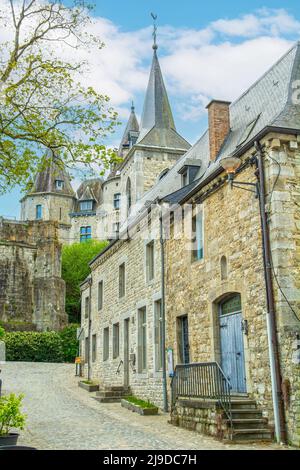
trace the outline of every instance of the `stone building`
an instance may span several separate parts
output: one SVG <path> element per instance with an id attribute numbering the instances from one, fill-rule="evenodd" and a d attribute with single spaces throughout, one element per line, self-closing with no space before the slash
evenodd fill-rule
<path id="1" fill-rule="evenodd" d="M 14 222 L 0 218 L 0 320 L 9 329 L 58 330 L 67 324 L 67 316 L 65 312 L 65 283 L 61 278 L 61 245 L 58 240 L 58 224 L 50 221 L 46 222 L 33 221 L 28 223 L 20 222 Z"/>
<path id="2" fill-rule="evenodd" d="M 130 386 L 132 393 L 163 406 L 163 364 L 166 359 L 164 345 L 168 352 L 168 371 L 178 380 L 179 369 L 183 370 L 182 383 L 196 396 L 201 384 L 194 374 L 189 376 L 190 364 L 209 371 L 203 383 L 212 385 L 220 365 L 223 380 L 231 385 L 232 407 L 240 407 L 235 412 L 242 416 L 241 408 L 246 408 L 248 415 L 234 423 L 234 435 L 247 438 L 270 438 L 274 419 L 268 336 L 261 226 L 258 201 L 254 194 L 241 189 L 256 189 L 238 183 L 257 183 L 251 157 L 257 153 L 256 141 L 262 146 L 266 188 L 268 223 L 272 255 L 272 271 L 282 389 L 279 393 L 283 401 L 288 441 L 299 446 L 300 392 L 299 375 L 300 295 L 299 260 L 299 210 L 300 114 L 295 87 L 300 79 L 300 44 L 298 43 L 234 103 L 214 100 L 208 105 L 209 128 L 194 146 L 183 152 L 183 141 L 174 132 L 174 126 L 164 87 L 159 87 L 166 99 L 154 100 L 153 81 L 159 83 L 161 77 L 155 49 L 150 79 L 138 138 L 126 155 L 118 173 L 123 195 L 125 190 L 127 215 L 120 227 L 119 237 L 91 262 L 91 275 L 82 286 L 82 326 L 85 333 L 81 351 L 87 361 L 83 372 L 104 386 Z M 173 387 L 176 401 L 172 403 L 172 423 L 220 436 L 226 434 L 227 421 L 217 409 L 218 398 L 210 408 L 179 397 Z M 230 188 L 221 160 L 232 153 L 240 159 L 241 165 Z M 163 244 L 160 239 L 160 216 L 163 223 Z M 159 163 L 152 172 L 146 168 L 152 162 Z M 163 319 L 165 315 L 166 339 L 163 345 Z"/>

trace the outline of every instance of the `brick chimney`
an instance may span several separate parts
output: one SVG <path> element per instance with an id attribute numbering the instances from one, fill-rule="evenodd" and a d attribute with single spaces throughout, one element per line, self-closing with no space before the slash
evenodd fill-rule
<path id="1" fill-rule="evenodd" d="M 210 160 L 213 161 L 215 160 L 223 143 L 225 138 L 230 130 L 230 122 L 229 107 L 231 103 L 226 101 L 212 100 L 207 106 L 208 112 L 209 132 L 210 154 Z"/>

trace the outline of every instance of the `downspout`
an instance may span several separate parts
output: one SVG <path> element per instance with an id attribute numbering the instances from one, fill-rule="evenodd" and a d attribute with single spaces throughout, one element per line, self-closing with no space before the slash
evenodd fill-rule
<path id="1" fill-rule="evenodd" d="M 265 175 L 263 159 L 263 151 L 260 143 L 256 141 L 255 146 L 258 153 L 257 164 L 259 187 L 259 196 L 263 251 L 264 273 L 266 289 L 267 307 L 267 327 L 268 343 L 271 378 L 274 417 L 275 425 L 275 430 L 277 442 L 287 443 L 284 405 L 282 397 L 281 386 L 282 381 L 281 374 L 279 348 L 276 325 L 276 312 L 273 288 L 272 273 L 272 262 L 270 246 L 270 236 L 266 210 L 265 189 Z"/>
<path id="2" fill-rule="evenodd" d="M 166 353 L 165 355 L 166 347 L 166 336 L 165 313 L 165 263 L 164 248 L 163 225 L 162 207 L 158 204 L 159 210 L 160 235 L 161 259 L 161 305 L 162 327 L 162 342 L 161 346 L 162 350 L 162 361 L 163 383 L 163 408 L 164 412 L 168 412 L 168 402 L 167 385 L 166 362 Z"/>
<path id="3" fill-rule="evenodd" d="M 88 380 L 91 380 L 90 371 L 91 368 L 90 363 L 90 350 L 91 344 L 90 340 L 91 332 L 91 292 L 92 282 L 92 278 L 90 278 L 88 282 L 89 284 L 89 297 L 88 316 L 88 363 L 87 361 L 88 368 L 88 372 L 87 376 Z"/>

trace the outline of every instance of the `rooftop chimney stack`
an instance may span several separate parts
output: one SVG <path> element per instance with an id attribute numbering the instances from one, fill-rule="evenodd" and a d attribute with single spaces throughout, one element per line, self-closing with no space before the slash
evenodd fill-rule
<path id="1" fill-rule="evenodd" d="M 208 112 L 209 132 L 210 154 L 210 160 L 214 162 L 217 156 L 226 137 L 230 130 L 230 120 L 229 107 L 231 103 L 226 101 L 212 100 L 207 106 Z"/>

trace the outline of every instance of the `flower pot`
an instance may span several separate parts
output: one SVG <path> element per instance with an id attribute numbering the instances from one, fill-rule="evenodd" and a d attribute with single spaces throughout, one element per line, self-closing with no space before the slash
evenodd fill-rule
<path id="1" fill-rule="evenodd" d="M 0 436 L 0 447 L 5 446 L 17 445 L 17 439 L 18 441 L 19 434 L 15 433 L 8 433 L 10 434 Z"/>

